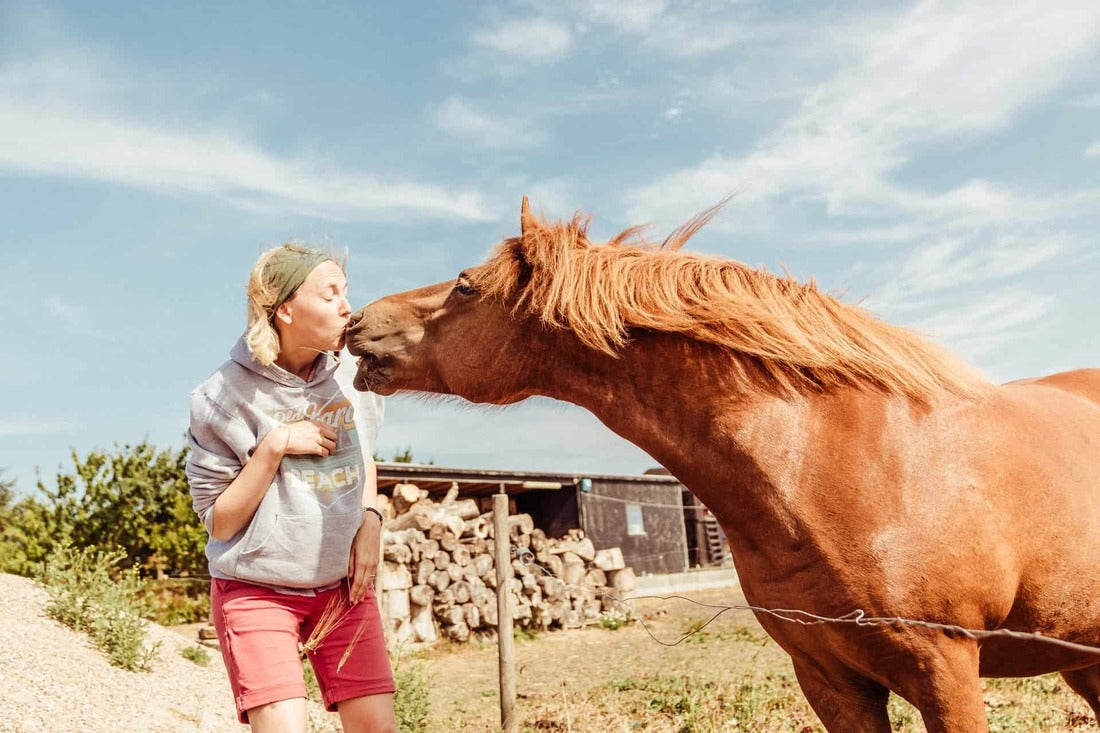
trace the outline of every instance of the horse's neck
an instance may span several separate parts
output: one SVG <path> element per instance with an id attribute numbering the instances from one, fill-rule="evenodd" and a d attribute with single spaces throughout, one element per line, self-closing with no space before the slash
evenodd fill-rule
<path id="1" fill-rule="evenodd" d="M 808 439 L 803 428 L 812 411 L 808 401 L 783 399 L 753 386 L 744 374 L 753 370 L 751 364 L 737 364 L 729 352 L 676 337 L 649 336 L 638 339 L 616 359 L 588 353 L 581 363 L 557 371 L 547 395 L 589 408 L 609 428 L 642 448 L 680 479 L 713 511 L 726 528 L 736 527 L 742 541 L 755 545 L 758 533 L 795 535 L 796 527 L 787 501 L 794 498 L 783 493 L 781 484 L 786 464 Z"/>

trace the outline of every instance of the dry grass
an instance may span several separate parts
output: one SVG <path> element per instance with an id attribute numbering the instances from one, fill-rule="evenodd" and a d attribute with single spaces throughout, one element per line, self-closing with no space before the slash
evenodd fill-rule
<path id="1" fill-rule="evenodd" d="M 544 634 L 516 641 L 518 712 L 521 731 L 689 733 L 748 731 L 805 733 L 824 731 L 799 691 L 786 655 L 763 632 L 749 613 L 730 611 L 678 646 L 665 647 L 652 640 L 638 622 L 614 631 L 600 628 Z M 423 654 L 422 663 L 431 679 L 429 730 L 496 730 L 499 726 L 496 646 L 493 642 L 441 646 Z M 1095 731 L 1089 709 L 1056 675 L 1022 680 L 987 680 L 985 685 L 991 732 L 996 733 L 1050 732 L 1061 733 Z M 688 601 L 636 601 L 636 608 L 659 639 L 670 642 L 701 625 L 710 614 Z M 894 730 L 915 733 L 924 729 L 915 710 L 903 701 L 892 698 L 890 708 Z M 735 589 L 690 594 L 693 598 L 710 603 L 739 603 L 744 601 Z"/>

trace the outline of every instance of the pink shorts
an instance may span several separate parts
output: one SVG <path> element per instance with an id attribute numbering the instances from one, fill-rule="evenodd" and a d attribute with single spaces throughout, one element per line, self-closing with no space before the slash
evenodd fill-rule
<path id="1" fill-rule="evenodd" d="M 213 619 L 241 723 L 247 723 L 247 711 L 258 706 L 307 695 L 298 643 L 306 642 L 333 597 L 346 599 L 346 585 L 309 596 L 288 595 L 241 581 L 213 579 L 211 594 Z M 394 685 L 375 594 L 371 591 L 357 604 L 338 617 L 339 621 L 316 648 L 308 653 L 327 709 L 334 712 L 338 702 L 363 696 L 394 692 Z M 365 619 L 365 623 L 347 660 L 338 673 L 337 666 Z"/>

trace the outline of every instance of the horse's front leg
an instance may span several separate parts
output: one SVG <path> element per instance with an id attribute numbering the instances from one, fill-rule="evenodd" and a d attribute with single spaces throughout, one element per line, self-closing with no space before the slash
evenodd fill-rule
<path id="1" fill-rule="evenodd" d="M 922 644 L 911 652 L 914 663 L 889 675 L 897 684 L 897 692 L 917 708 L 929 733 L 988 733 L 988 722 L 979 674 L 979 651 L 976 641 L 966 639 L 954 640 L 939 638 Z"/>
<path id="2" fill-rule="evenodd" d="M 810 658 L 793 658 L 794 668 L 799 684 L 807 700 L 829 733 L 838 733 L 856 731 L 871 733 L 888 733 L 892 730 L 887 712 L 888 690 L 880 685 L 845 668 L 839 666 L 826 668 Z"/>

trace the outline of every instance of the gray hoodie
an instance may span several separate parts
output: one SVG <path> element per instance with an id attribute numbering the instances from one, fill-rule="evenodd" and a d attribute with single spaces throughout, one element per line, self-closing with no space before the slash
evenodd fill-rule
<path id="1" fill-rule="evenodd" d="M 243 530 L 225 542 L 209 537 L 206 548 L 211 577 L 246 581 L 293 593 L 305 593 L 335 584 L 346 577 L 351 543 L 360 525 L 366 462 L 370 460 L 382 416 L 382 398 L 372 393 L 359 393 L 350 386 L 355 369 L 349 356 L 339 361 L 327 353 L 308 382 L 276 365 L 263 366 L 253 358 L 242 338 L 232 349 L 229 360 L 191 394 L 189 441 L 192 450 L 186 468 L 194 508 L 209 533 L 212 529 L 213 502 L 235 478 L 265 435 L 280 425 L 306 419 L 319 419 L 337 430 L 337 448 L 332 456 L 285 456 L 253 518 Z"/>

